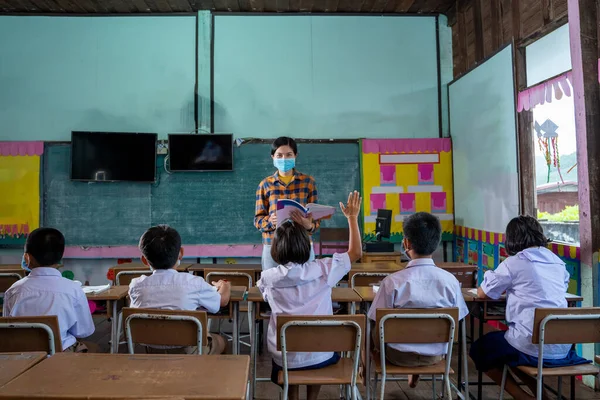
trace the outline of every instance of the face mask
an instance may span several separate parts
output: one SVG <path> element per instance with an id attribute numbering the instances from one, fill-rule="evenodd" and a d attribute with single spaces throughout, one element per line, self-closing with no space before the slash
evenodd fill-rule
<path id="1" fill-rule="evenodd" d="M 404 246 L 402 243 L 402 252 L 405 257 L 410 261 L 412 259 L 408 253 L 408 251 Z"/>
<path id="2" fill-rule="evenodd" d="M 31 272 L 31 270 L 28 265 L 25 259 L 25 258 L 23 254 L 21 265 L 22 269 L 28 272 Z"/>
<path id="3" fill-rule="evenodd" d="M 285 173 L 295 168 L 295 158 L 274 158 L 273 161 L 274 166 L 281 172 Z"/>
<path id="4" fill-rule="evenodd" d="M 180 266 L 181 265 L 181 261 L 182 260 L 178 259 L 177 264 L 177 266 Z"/>

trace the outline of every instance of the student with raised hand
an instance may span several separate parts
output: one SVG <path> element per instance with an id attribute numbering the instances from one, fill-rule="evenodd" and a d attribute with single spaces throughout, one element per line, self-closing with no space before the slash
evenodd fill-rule
<path id="1" fill-rule="evenodd" d="M 131 308 L 148 308 L 174 310 L 205 310 L 210 313 L 217 313 L 221 308 L 229 303 L 231 287 L 229 282 L 221 280 L 210 285 L 202 278 L 188 273 L 181 273 L 176 270 L 184 254 L 184 250 L 181 246 L 181 237 L 176 230 L 166 225 L 160 225 L 148 229 L 142 236 L 139 243 L 139 248 L 142 254 L 141 260 L 143 264 L 153 269 L 152 275 L 139 277 L 132 280 L 129 286 L 129 295 L 131 299 Z M 209 334 L 209 350 L 202 353 L 215 354 L 220 354 L 224 352 L 226 345 L 226 340 L 219 334 Z M 148 353 L 168 353 L 172 354 L 191 353 L 195 351 L 195 347 L 171 348 L 145 346 Z"/>
<path id="2" fill-rule="evenodd" d="M 376 321 L 376 309 L 407 308 L 458 308 L 461 321 L 469 313 L 463 297 L 460 284 L 454 275 L 436 266 L 432 255 L 439 246 L 442 231 L 439 219 L 434 215 L 424 212 L 418 212 L 405 219 L 403 223 L 404 236 L 403 241 L 404 253 L 410 260 L 405 269 L 401 270 L 390 275 L 383 280 L 367 315 L 370 320 Z M 447 352 L 447 343 L 419 344 L 402 344 L 392 343 L 386 345 L 386 358 L 388 362 L 397 366 L 409 367 L 434 365 L 442 360 Z M 420 375 L 411 375 L 409 379 L 409 385 L 412 389 L 417 385 Z M 374 329 L 373 331 L 375 342 L 379 342 Z"/>
<path id="3" fill-rule="evenodd" d="M 3 316 L 14 317 L 56 315 L 58 319 L 63 351 L 68 352 L 88 352 L 87 346 L 76 339 L 88 337 L 94 333 L 95 328 L 87 299 L 79 283 L 64 278 L 58 270 L 65 248 L 65 239 L 61 232 L 52 228 L 39 228 L 30 233 L 26 241 L 22 263 L 22 268 L 30 272 L 28 276 L 15 283 L 4 293 Z"/>
<path id="4" fill-rule="evenodd" d="M 538 345 L 532 343 L 535 308 L 567 308 L 566 294 L 570 277 L 563 261 L 546 247 L 549 241 L 545 236 L 542 227 L 536 219 L 530 216 L 519 216 L 511 220 L 507 225 L 505 239 L 505 247 L 509 255 L 495 270 L 486 272 L 482 283 L 478 289 L 478 298 L 498 299 L 506 292 L 506 318 L 508 325 L 508 332 L 496 331 L 488 333 L 472 344 L 470 354 L 478 370 L 482 370 L 500 386 L 504 365 L 508 365 L 512 373 L 524 382 L 535 394 L 537 381 L 513 367 L 522 366 L 538 366 Z M 544 367 L 555 367 L 581 364 L 591 362 L 578 356 L 569 344 L 544 345 Z M 507 375 L 505 389 L 515 400 L 536 398 L 524 391 L 511 374 Z"/>
<path id="5" fill-rule="evenodd" d="M 346 206 L 340 202 L 341 210 L 348 220 L 349 230 L 349 247 L 347 252 L 342 254 L 334 254 L 332 258 L 309 261 L 311 252 L 311 244 L 309 235 L 305 227 L 294 221 L 286 221 L 275 231 L 271 249 L 271 256 L 279 266 L 262 272 L 261 279 L 257 282 L 257 286 L 272 309 L 267 335 L 268 349 L 272 357 L 272 381 L 277 384 L 278 373 L 282 370 L 282 357 L 276 346 L 277 326 L 277 315 L 334 315 L 331 297 L 333 287 L 349 272 L 352 263 L 358 260 L 362 255 L 362 246 L 358 220 L 362 199 L 357 191 L 350 193 Z M 320 353 L 290 352 L 288 356 L 288 369 L 293 370 L 302 370 L 317 369 L 336 364 L 340 358 L 339 354 L 330 352 Z M 308 389 L 307 400 L 316 400 L 321 385 L 310 385 Z M 291 400 L 298 399 L 300 386 L 290 386 L 289 396 Z"/>

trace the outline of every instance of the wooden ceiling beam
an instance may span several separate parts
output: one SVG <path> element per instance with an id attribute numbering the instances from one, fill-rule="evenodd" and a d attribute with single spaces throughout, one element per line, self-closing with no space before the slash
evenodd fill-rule
<path id="1" fill-rule="evenodd" d="M 406 13 L 412 7 L 415 2 L 415 0 L 399 0 L 395 2 L 395 3 L 395 7 L 394 12 L 401 13 Z M 393 3 L 394 3 L 394 2 L 390 2 Z"/>
<path id="2" fill-rule="evenodd" d="M 491 35 L 492 47 L 493 51 L 501 47 L 502 42 L 502 21 L 500 7 L 500 0 L 490 0 L 491 31 Z"/>
<path id="3" fill-rule="evenodd" d="M 472 6 L 473 14 L 474 27 L 475 31 L 475 54 L 476 62 L 478 63 L 484 59 L 484 43 L 483 20 L 481 2 L 483 0 L 473 0 L 473 8 Z"/>

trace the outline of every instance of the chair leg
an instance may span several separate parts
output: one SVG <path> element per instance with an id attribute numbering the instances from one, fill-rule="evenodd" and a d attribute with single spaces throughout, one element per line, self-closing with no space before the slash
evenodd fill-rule
<path id="1" fill-rule="evenodd" d="M 575 376 L 571 376 L 570 381 L 570 396 L 571 400 L 575 400 L 575 389 L 576 391 L 575 385 L 576 381 L 575 380 Z"/>
<path id="2" fill-rule="evenodd" d="M 380 396 L 380 400 L 384 400 L 384 396 L 386 380 L 386 375 L 384 374 L 382 374 L 381 379 L 381 387 Z"/>
<path id="3" fill-rule="evenodd" d="M 444 398 L 448 400 L 450 400 L 452 397 L 452 393 L 450 383 L 450 379 L 449 374 L 448 376 L 444 376 L 445 386 L 445 391 Z"/>
<path id="4" fill-rule="evenodd" d="M 499 400 L 503 400 L 503 399 L 505 388 L 506 378 L 507 380 L 508 367 L 506 364 L 503 369 L 502 380 L 501 379 L 500 391 Z"/>
<path id="5" fill-rule="evenodd" d="M 116 337 L 117 343 L 116 347 L 117 349 L 117 354 L 119 351 L 119 345 L 121 344 L 120 340 L 123 327 L 123 316 L 122 312 L 120 313 L 119 314 L 117 324 L 117 333 Z"/>
<path id="6" fill-rule="evenodd" d="M 371 396 L 376 398 L 378 381 L 378 375 L 375 371 L 374 376 L 374 381 L 372 389 L 373 396 Z M 371 400 L 371 398 L 369 398 L 366 400 Z M 371 382 L 367 382 L 368 384 Z"/>
<path id="7" fill-rule="evenodd" d="M 436 389 L 436 376 L 434 375 L 432 375 L 432 399 L 435 400 L 436 400 L 436 394 L 437 396 Z"/>
<path id="8" fill-rule="evenodd" d="M 558 377 L 557 394 L 557 398 L 558 400 L 562 400 L 562 377 L 560 376 Z"/>

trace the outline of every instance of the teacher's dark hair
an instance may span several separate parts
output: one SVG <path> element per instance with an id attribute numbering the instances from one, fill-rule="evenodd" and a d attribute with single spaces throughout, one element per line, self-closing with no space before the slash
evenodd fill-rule
<path id="1" fill-rule="evenodd" d="M 508 254 L 512 256 L 530 247 L 544 247 L 550 242 L 544 234 L 542 227 L 536 219 L 530 216 L 523 215 L 512 219 L 508 224 L 506 229 L 505 246 Z"/>
<path id="2" fill-rule="evenodd" d="M 273 156 L 279 147 L 283 146 L 290 146 L 296 156 L 298 153 L 296 141 L 292 138 L 288 137 L 280 137 L 274 140 L 271 146 L 271 156 Z"/>
<path id="3" fill-rule="evenodd" d="M 285 265 L 289 263 L 303 264 L 309 261 L 311 250 L 311 245 L 309 236 L 306 229 L 290 221 L 283 223 L 280 227 L 276 229 L 272 243 L 271 252 L 271 256 L 275 262 L 281 265 Z"/>
<path id="4" fill-rule="evenodd" d="M 65 248 L 65 239 L 62 233 L 56 229 L 52 228 L 45 228 L 41 227 L 32 231 L 27 238 L 25 245 L 24 251 L 35 259 L 35 260 L 40 267 L 57 265 L 60 262 L 63 256 Z"/>
<path id="5" fill-rule="evenodd" d="M 139 243 L 139 249 L 153 269 L 170 269 L 178 262 L 181 246 L 181 238 L 178 232 L 174 229 L 166 225 L 158 225 L 147 230 L 142 236 Z"/>

